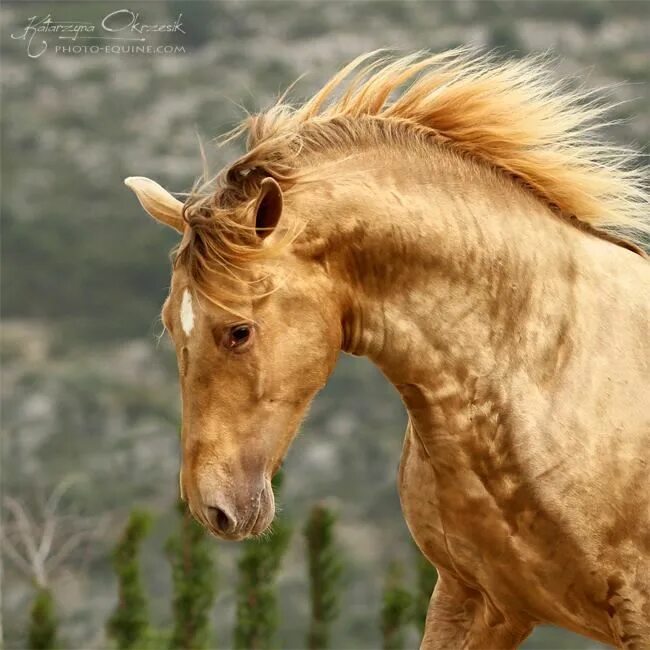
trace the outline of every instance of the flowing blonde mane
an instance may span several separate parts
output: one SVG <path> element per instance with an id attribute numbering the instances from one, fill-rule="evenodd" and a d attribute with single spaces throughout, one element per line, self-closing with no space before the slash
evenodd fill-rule
<path id="1" fill-rule="evenodd" d="M 346 150 L 369 143 L 402 144 L 432 142 L 481 161 L 517 180 L 558 214 L 589 230 L 604 228 L 623 230 L 629 239 L 649 233 L 646 169 L 637 165 L 635 152 L 602 140 L 598 133 L 610 123 L 603 118 L 611 107 L 604 105 L 593 91 L 569 90 L 566 83 L 558 82 L 540 57 L 506 61 L 460 49 L 433 55 L 416 54 L 399 58 L 377 58 L 377 52 L 361 56 L 340 70 L 319 92 L 298 108 L 284 103 L 284 97 L 268 111 L 248 117 L 230 136 L 247 134 L 247 152 L 217 176 L 195 188 L 185 204 L 184 214 L 192 233 L 180 248 L 177 260 L 191 264 L 193 277 L 205 288 L 210 273 L 230 273 L 252 259 L 272 254 L 255 240 L 249 218 L 262 178 L 272 175 L 287 193 L 296 190 L 308 178 L 303 159 L 307 155 Z"/>

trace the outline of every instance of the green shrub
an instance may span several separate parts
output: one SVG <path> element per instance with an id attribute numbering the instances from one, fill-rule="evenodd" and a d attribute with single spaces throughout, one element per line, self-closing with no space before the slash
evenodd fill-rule
<path id="1" fill-rule="evenodd" d="M 239 579 L 237 594 L 237 605 L 234 643 L 236 650 L 269 650 L 277 645 L 276 638 L 279 619 L 276 588 L 276 580 L 281 561 L 287 549 L 291 534 L 291 529 L 287 523 L 281 519 L 276 518 L 271 532 L 258 539 L 251 539 L 243 542 L 243 551 L 238 563 Z M 278 473 L 275 481 L 276 493 L 280 486 L 281 478 Z"/>
<path id="2" fill-rule="evenodd" d="M 311 618 L 308 639 L 308 647 L 312 650 L 321 650 L 329 647 L 330 637 L 330 626 L 339 611 L 337 591 L 339 587 L 342 567 L 339 557 L 339 552 L 334 542 L 335 515 L 324 506 L 317 505 L 312 510 L 305 529 L 307 543 L 310 586 Z"/>
<path id="3" fill-rule="evenodd" d="M 118 604 L 107 624 L 107 633 L 116 643 L 119 650 L 140 649 L 144 644 L 149 629 L 147 601 L 140 575 L 139 553 L 142 542 L 150 528 L 151 522 L 150 516 L 145 511 L 133 510 L 123 534 L 113 552 L 113 565 L 118 577 Z"/>
<path id="4" fill-rule="evenodd" d="M 418 627 L 421 632 L 424 627 L 431 597 L 438 578 L 437 570 L 420 551 L 416 549 L 417 554 L 416 561 L 416 591 L 414 596 L 413 609 L 414 622 Z"/>
<path id="5" fill-rule="evenodd" d="M 53 597 L 50 589 L 43 587 L 38 587 L 32 606 L 30 614 L 28 637 L 30 650 L 50 650 L 57 647 L 57 622 L 55 617 Z"/>
<path id="6" fill-rule="evenodd" d="M 212 554 L 214 545 L 205 529 L 195 521 L 183 503 L 179 502 L 177 507 L 180 517 L 180 529 L 177 535 L 171 537 L 167 542 L 166 551 L 172 567 L 173 595 L 173 629 L 169 646 L 174 650 L 198 650 L 204 648 L 214 648 L 210 625 L 210 616 L 216 593 L 216 569 Z"/>
<path id="7" fill-rule="evenodd" d="M 401 650 L 405 645 L 405 637 L 406 627 L 411 619 L 412 605 L 412 598 L 409 592 L 404 588 L 402 566 L 395 562 L 390 564 L 387 572 L 382 599 L 381 621 L 382 641 L 382 650 Z"/>

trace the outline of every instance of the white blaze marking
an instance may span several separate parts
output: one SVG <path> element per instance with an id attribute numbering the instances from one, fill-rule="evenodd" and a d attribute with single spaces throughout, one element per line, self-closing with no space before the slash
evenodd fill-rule
<path id="1" fill-rule="evenodd" d="M 182 299 L 180 314 L 182 328 L 185 334 L 189 336 L 194 326 L 194 315 L 193 311 L 192 298 L 189 290 L 185 289 Z"/>

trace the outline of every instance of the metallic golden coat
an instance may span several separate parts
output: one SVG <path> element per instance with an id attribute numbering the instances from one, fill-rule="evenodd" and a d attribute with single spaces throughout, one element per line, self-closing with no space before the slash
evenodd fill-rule
<path id="1" fill-rule="evenodd" d="M 584 94 L 562 92 L 537 60 L 503 63 L 455 52 L 429 57 L 410 57 L 365 65 L 366 57 L 351 63 L 309 102 L 295 110 L 281 104 L 247 121 L 248 152 L 216 178 L 197 187 L 183 205 L 149 179 L 126 179 L 150 214 L 183 234 L 163 318 L 177 348 L 183 403 L 183 488 L 193 513 L 216 534 L 233 539 L 261 532 L 274 517 L 270 477 L 279 465 L 312 398 L 330 376 L 340 350 L 369 357 L 398 389 L 410 416 L 398 479 L 402 506 L 412 537 L 441 573 L 427 618 L 422 648 L 515 648 L 538 623 L 553 623 L 621 648 L 650 648 L 650 420 L 648 404 L 650 369 L 650 265 L 639 249 L 602 225 L 648 232 L 642 172 L 627 166 L 628 154 L 593 139 L 593 121 L 603 112 Z M 179 321 L 184 292 L 195 301 L 191 334 Z"/>

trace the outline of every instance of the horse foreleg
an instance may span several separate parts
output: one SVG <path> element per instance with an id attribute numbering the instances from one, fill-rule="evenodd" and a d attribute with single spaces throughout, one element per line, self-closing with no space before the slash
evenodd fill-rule
<path id="1" fill-rule="evenodd" d="M 509 650 L 517 648 L 533 629 L 533 624 L 511 621 L 488 604 L 482 594 L 463 585 L 451 575 L 440 571 L 440 576 L 431 599 L 427 615 L 421 650 Z"/>

